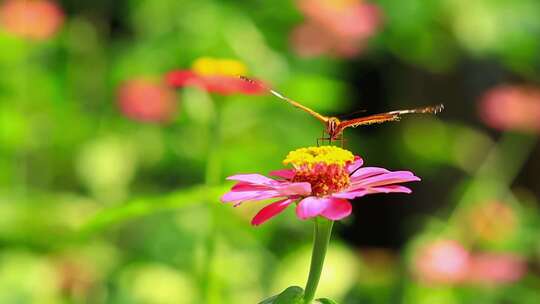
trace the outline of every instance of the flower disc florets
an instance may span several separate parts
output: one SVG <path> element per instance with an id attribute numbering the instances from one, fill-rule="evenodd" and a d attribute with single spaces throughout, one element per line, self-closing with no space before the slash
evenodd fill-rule
<path id="1" fill-rule="evenodd" d="M 346 167 L 354 161 L 354 155 L 349 151 L 333 146 L 325 146 L 321 147 L 311 147 L 298 149 L 289 153 L 283 162 L 285 164 L 291 164 L 294 166 L 295 174 L 292 180 L 294 182 L 307 182 L 311 184 L 312 194 L 319 197 L 323 197 L 333 193 L 339 192 L 349 186 L 350 182 L 349 172 Z"/>

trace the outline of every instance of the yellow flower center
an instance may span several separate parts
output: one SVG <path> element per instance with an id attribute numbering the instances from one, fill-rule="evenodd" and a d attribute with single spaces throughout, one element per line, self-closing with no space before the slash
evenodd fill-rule
<path id="1" fill-rule="evenodd" d="M 211 76 L 232 76 L 247 75 L 247 67 L 241 62 L 237 60 L 231 59 L 220 59 L 208 57 L 201 57 L 194 61 L 192 65 L 192 70 L 196 73 L 200 75 Z"/>
<path id="2" fill-rule="evenodd" d="M 292 164 L 295 170 L 294 182 L 307 182 L 311 184 L 312 194 L 321 197 L 338 192 L 347 187 L 350 183 L 349 173 L 346 166 L 353 162 L 354 156 L 351 152 L 334 146 L 323 146 L 317 147 L 301 148 L 289 153 L 283 162 L 285 165 Z"/>

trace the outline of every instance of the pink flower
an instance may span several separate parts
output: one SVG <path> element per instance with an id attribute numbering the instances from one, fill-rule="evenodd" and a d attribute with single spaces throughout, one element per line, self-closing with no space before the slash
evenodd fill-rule
<path id="1" fill-rule="evenodd" d="M 174 92 L 165 85 L 148 79 L 140 78 L 135 78 L 122 83 L 119 89 L 118 96 L 118 104 L 123 114 L 131 119 L 143 122 L 166 122 L 172 119 L 176 111 L 176 98 Z"/>
<path id="2" fill-rule="evenodd" d="M 479 109 L 481 118 L 485 123 L 491 127 L 502 130 L 508 129 L 529 132 L 540 132 L 540 88 L 529 86 L 507 85 L 502 85 L 492 89 L 485 93 L 479 105 Z"/>
<path id="3" fill-rule="evenodd" d="M 320 55 L 327 53 L 341 57 L 351 57 L 357 55 L 364 47 L 368 38 L 374 35 L 381 25 L 381 13 L 377 6 L 357 0 L 338 1 L 318 0 L 297 0 L 298 8 L 303 12 L 306 17 L 306 22 L 300 25 L 292 32 L 291 39 L 293 47 L 298 54 L 302 56 L 309 57 Z"/>
<path id="4" fill-rule="evenodd" d="M 281 212 L 291 204 L 296 202 L 296 214 L 301 219 L 306 219 L 321 216 L 331 220 L 340 220 L 350 215 L 352 208 L 349 200 L 370 194 L 399 192 L 404 193 L 411 193 L 411 189 L 397 184 L 405 182 L 421 180 L 409 171 L 389 171 L 383 168 L 371 167 L 362 167 L 364 161 L 359 157 L 346 150 L 331 146 L 303 148 L 290 152 L 284 161 L 284 164 L 292 164 L 294 169 L 285 169 L 271 172 L 277 179 L 269 178 L 259 174 L 242 174 L 230 176 L 226 179 L 237 181 L 230 191 L 221 197 L 223 202 L 230 202 L 237 206 L 244 202 L 271 199 L 278 199 L 258 212 L 252 221 L 252 225 L 260 225 Z"/>
<path id="5" fill-rule="evenodd" d="M 58 5 L 53 2 L 45 0 L 36 0 L 32 1 L 24 0 L 7 0 L 0 7 L 0 22 L 3 28 L 8 32 L 17 36 L 37 40 L 44 40 L 54 35 L 59 29 L 63 23 L 64 19 L 63 13 Z"/>
<path id="6" fill-rule="evenodd" d="M 520 257 L 512 254 L 500 253 L 480 253 L 473 256 L 471 260 L 469 272 L 467 276 L 467 281 L 478 284 L 487 285 L 493 285 L 514 282 L 522 278 L 526 271 L 526 262 Z"/>
<path id="7" fill-rule="evenodd" d="M 430 283 L 453 283 L 462 282 L 468 274 L 470 259 L 470 254 L 458 241 L 442 239 L 422 246 L 414 259 L 414 271 L 417 277 L 422 281 Z"/>
<path id="8" fill-rule="evenodd" d="M 238 77 L 247 73 L 247 68 L 239 61 L 228 59 L 219 59 L 203 57 L 196 60 L 193 64 L 191 69 L 178 70 L 174 70 L 166 74 L 166 83 L 175 88 L 180 88 L 188 86 L 193 86 L 198 87 L 208 92 L 222 95 L 239 94 L 262 94 L 266 92 L 264 87 L 254 82 L 244 81 Z"/>
<path id="9" fill-rule="evenodd" d="M 454 240 L 442 239 L 423 245 L 416 255 L 413 263 L 415 275 L 423 282 L 427 283 L 448 284 L 494 285 L 502 284 L 516 281 L 523 277 L 526 271 L 526 262 L 520 257 L 512 254 L 502 253 L 470 252 L 462 244 Z"/>

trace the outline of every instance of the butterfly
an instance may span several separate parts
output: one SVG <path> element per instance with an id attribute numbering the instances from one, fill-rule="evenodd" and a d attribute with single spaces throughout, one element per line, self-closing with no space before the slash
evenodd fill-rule
<path id="1" fill-rule="evenodd" d="M 442 104 L 411 109 L 399 110 L 376 114 L 345 120 L 341 120 L 336 117 L 325 116 L 301 104 L 262 84 L 244 76 L 240 76 L 240 78 L 251 83 L 259 85 L 273 95 L 280 99 L 285 101 L 293 106 L 306 112 L 323 123 L 325 127 L 324 132 L 326 137 L 321 138 L 323 141 L 327 139 L 330 143 L 333 141 L 338 141 L 343 139 L 342 135 L 344 130 L 349 127 L 354 128 L 360 126 L 368 125 L 400 120 L 401 116 L 405 114 L 413 114 L 417 113 L 422 114 L 435 114 L 439 113 L 444 109 L 444 105 Z"/>

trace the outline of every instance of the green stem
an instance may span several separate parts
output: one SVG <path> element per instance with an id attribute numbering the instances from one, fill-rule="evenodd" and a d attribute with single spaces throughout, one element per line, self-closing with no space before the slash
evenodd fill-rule
<path id="1" fill-rule="evenodd" d="M 219 303 L 219 287 L 214 272 L 214 267 L 216 252 L 216 245 L 219 231 L 217 222 L 219 217 L 216 210 L 217 206 L 215 201 L 212 200 L 208 202 L 209 206 L 209 234 L 206 240 L 206 263 L 204 266 L 202 287 L 203 285 L 203 294 L 207 304 Z M 221 133 L 221 125 L 220 106 L 219 101 L 214 103 L 214 117 L 209 128 L 209 136 L 206 167 L 205 174 L 205 184 L 208 186 L 214 186 L 219 184 L 221 176 L 221 157 L 220 153 Z"/>
<path id="2" fill-rule="evenodd" d="M 316 290 L 321 276 L 325 257 L 331 234 L 333 223 L 334 222 L 323 218 L 315 218 L 314 223 L 314 242 L 312 254 L 311 263 L 308 279 L 305 290 L 304 297 L 304 303 L 311 303 L 315 297 Z"/>

